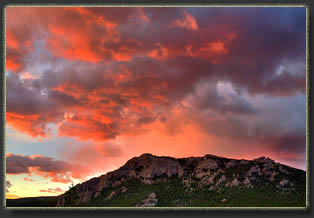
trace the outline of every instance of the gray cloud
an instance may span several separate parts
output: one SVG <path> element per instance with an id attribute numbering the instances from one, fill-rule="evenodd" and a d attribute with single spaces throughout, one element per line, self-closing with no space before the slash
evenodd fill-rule
<path id="1" fill-rule="evenodd" d="M 52 181 L 65 183 L 72 182 L 68 175 L 70 172 L 74 178 L 84 178 L 90 171 L 85 167 L 79 164 L 73 165 L 63 161 L 53 159 L 49 157 L 39 155 L 35 156 L 27 156 L 17 155 L 10 153 L 6 156 L 6 174 L 24 174 L 33 172 L 29 169 L 32 167 L 37 168 L 35 172 L 44 177 L 50 177 Z"/>

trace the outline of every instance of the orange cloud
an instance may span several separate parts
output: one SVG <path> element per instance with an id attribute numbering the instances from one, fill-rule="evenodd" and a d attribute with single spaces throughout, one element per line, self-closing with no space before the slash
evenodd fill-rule
<path id="1" fill-rule="evenodd" d="M 226 55 L 229 54 L 229 47 L 231 43 L 237 36 L 236 32 L 232 32 L 219 39 L 214 40 L 207 42 L 203 42 L 197 44 L 195 43 L 185 44 L 183 48 L 168 47 L 159 43 L 156 43 L 156 47 L 147 54 L 150 57 L 157 60 L 164 60 L 175 57 L 179 56 L 183 56 L 187 57 L 207 59 L 212 63 L 216 64 L 221 62 Z"/>
<path id="2" fill-rule="evenodd" d="M 26 54 L 30 53 L 32 49 L 31 39 L 34 38 L 37 32 L 39 27 L 46 32 L 44 39 L 46 43 L 46 47 L 57 57 L 63 57 L 69 60 L 76 60 L 94 63 L 111 60 L 122 61 L 127 61 L 131 59 L 133 55 L 142 53 L 138 45 L 142 42 L 132 39 L 126 40 L 126 38 L 122 39 L 117 29 L 118 23 L 104 13 L 93 13 L 94 8 L 73 7 L 57 8 L 35 8 L 8 8 L 7 11 L 9 21 L 7 27 L 7 46 L 10 50 L 7 49 L 7 69 L 20 69 L 22 62 L 21 58 L 25 58 Z M 22 14 L 30 20 L 28 22 L 34 22 L 34 29 L 27 28 L 19 23 L 13 21 L 17 19 L 16 14 Z M 138 16 L 147 21 L 147 16 L 145 19 L 145 13 L 137 9 L 129 12 Z M 21 44 L 23 49 L 21 53 Z M 36 36 L 38 38 L 42 36 Z"/>
<path id="3" fill-rule="evenodd" d="M 159 43 L 157 43 L 156 47 L 158 48 L 154 49 L 148 53 L 148 56 L 155 59 L 160 60 L 164 60 L 170 57 L 172 57 L 176 55 L 176 52 L 167 48 Z"/>
<path id="4" fill-rule="evenodd" d="M 16 199 L 21 197 L 19 196 L 7 193 L 6 194 L 6 199 Z"/>
<path id="5" fill-rule="evenodd" d="M 33 50 L 33 46 L 30 40 L 26 38 L 27 39 L 20 38 L 19 34 L 9 29 L 6 32 L 6 51 L 7 49 L 6 58 L 6 70 L 10 70 L 16 73 L 17 73 L 21 70 L 24 65 L 24 63 L 23 58 Z"/>
<path id="6" fill-rule="evenodd" d="M 76 115 L 72 117 L 68 117 L 65 122 L 61 123 L 61 124 L 58 128 L 59 132 L 59 136 L 72 136 L 77 137 L 82 140 L 86 140 L 90 139 L 98 141 L 115 137 L 117 133 L 112 122 L 108 124 L 100 121 L 95 120 L 91 117 L 85 115 L 79 116 L 81 115 Z"/>
<path id="7" fill-rule="evenodd" d="M 185 55 L 192 57 L 198 57 L 208 59 L 213 63 L 218 63 L 222 56 L 223 56 L 229 53 L 228 49 L 226 47 L 224 42 L 222 41 L 214 41 L 212 42 L 206 43 L 204 44 L 200 47 L 186 46 L 185 49 Z"/>
<path id="8" fill-rule="evenodd" d="M 141 42 L 134 39 L 126 39 L 122 40 L 118 31 L 117 30 L 117 23 L 108 20 L 105 15 L 100 15 L 93 13 L 86 8 L 77 8 L 66 8 L 64 12 L 68 11 L 74 13 L 73 16 L 80 20 L 80 25 L 77 25 L 77 22 L 73 20 L 74 24 L 70 28 L 68 24 L 56 23 L 50 24 L 48 28 L 51 34 L 50 35 L 47 46 L 57 57 L 64 57 L 70 60 L 80 60 L 95 63 L 112 59 L 119 61 L 128 61 L 135 55 L 141 52 L 139 48 L 141 47 Z M 148 19 L 143 12 L 139 12 L 139 16 L 147 23 Z M 84 34 L 82 34 L 82 27 L 84 30 Z"/>
<path id="9" fill-rule="evenodd" d="M 174 20 L 171 24 L 170 27 L 177 27 L 186 29 L 190 30 L 194 30 L 194 31 L 198 29 L 198 25 L 196 19 L 186 11 L 184 9 L 183 15 L 184 13 L 184 16 L 182 20 L 178 19 Z"/>
<path id="10" fill-rule="evenodd" d="M 28 115 L 23 115 L 15 113 L 7 112 L 6 115 L 6 122 L 15 129 L 16 129 L 22 132 L 25 132 L 34 137 L 40 136 L 45 138 L 46 134 L 43 122 L 42 124 L 39 119 L 38 121 L 39 116 L 38 114 Z"/>
<path id="11" fill-rule="evenodd" d="M 48 44 L 49 48 L 56 56 L 60 56 L 69 59 L 73 59 L 87 61 L 95 63 L 102 60 L 103 58 L 93 51 L 90 44 L 89 38 L 81 34 L 79 29 L 65 27 L 59 26 L 53 26 L 51 25 L 49 29 L 53 36 L 48 40 Z"/>
<path id="12" fill-rule="evenodd" d="M 150 20 L 146 15 L 143 8 L 137 8 L 138 10 L 138 14 L 141 19 L 144 23 L 149 23 L 150 21 Z"/>
<path id="13" fill-rule="evenodd" d="M 12 59 L 14 58 L 7 57 L 6 60 L 6 69 L 9 70 L 13 70 L 11 71 L 16 72 L 18 71 L 22 68 L 22 64 L 17 60 Z"/>

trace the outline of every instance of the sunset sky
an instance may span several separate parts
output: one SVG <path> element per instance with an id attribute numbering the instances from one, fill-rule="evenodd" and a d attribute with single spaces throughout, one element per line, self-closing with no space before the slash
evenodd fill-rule
<path id="1" fill-rule="evenodd" d="M 258 8 L 176 7 L 170 8 L 82 7 L 6 7 L 6 180 L 7 198 L 57 195 L 67 190 L 72 182 L 76 184 L 120 167 L 130 158 L 146 153 L 177 157 L 201 156 L 208 154 L 240 159 L 250 159 L 266 156 L 285 164 L 302 169 L 306 167 L 306 9 L 302 7 L 287 8 L 279 7 Z"/>

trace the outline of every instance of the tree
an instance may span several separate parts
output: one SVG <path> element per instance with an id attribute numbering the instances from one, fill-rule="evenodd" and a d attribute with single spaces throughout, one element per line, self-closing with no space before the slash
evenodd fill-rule
<path id="1" fill-rule="evenodd" d="M 69 185 L 69 190 L 65 193 L 64 200 L 65 203 L 63 204 L 66 206 L 76 206 L 79 200 L 77 193 L 77 187 L 74 186 L 72 181 L 72 183 L 70 187 Z"/>

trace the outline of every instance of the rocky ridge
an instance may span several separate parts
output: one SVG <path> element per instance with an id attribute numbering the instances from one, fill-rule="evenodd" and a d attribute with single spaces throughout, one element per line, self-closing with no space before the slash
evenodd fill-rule
<path id="1" fill-rule="evenodd" d="M 212 191 L 220 191 L 221 187 L 244 187 L 253 189 L 257 182 L 261 181 L 266 184 L 271 183 L 275 184 L 278 189 L 294 189 L 294 182 L 289 180 L 289 174 L 293 173 L 294 168 L 289 167 L 276 162 L 270 158 L 262 157 L 252 160 L 243 160 L 231 159 L 209 155 L 201 157 L 177 158 L 162 156 L 161 157 L 146 153 L 140 156 L 132 158 L 124 165 L 118 169 L 101 176 L 89 180 L 73 187 L 76 191 L 77 195 L 77 200 L 76 204 L 80 205 L 88 202 L 92 199 L 101 196 L 104 189 L 111 187 L 115 187 L 133 178 L 140 180 L 143 184 L 154 184 L 174 177 L 179 178 L 181 182 L 185 185 L 187 191 L 193 191 L 193 185 L 196 181 L 197 185 Z M 155 206 L 158 201 L 154 193 L 151 193 L 146 200 L 137 205 L 139 206 Z M 127 188 L 123 187 L 117 191 L 112 192 L 104 199 L 110 199 L 118 193 L 128 193 Z M 56 206 L 66 206 L 65 193 L 59 196 Z"/>

